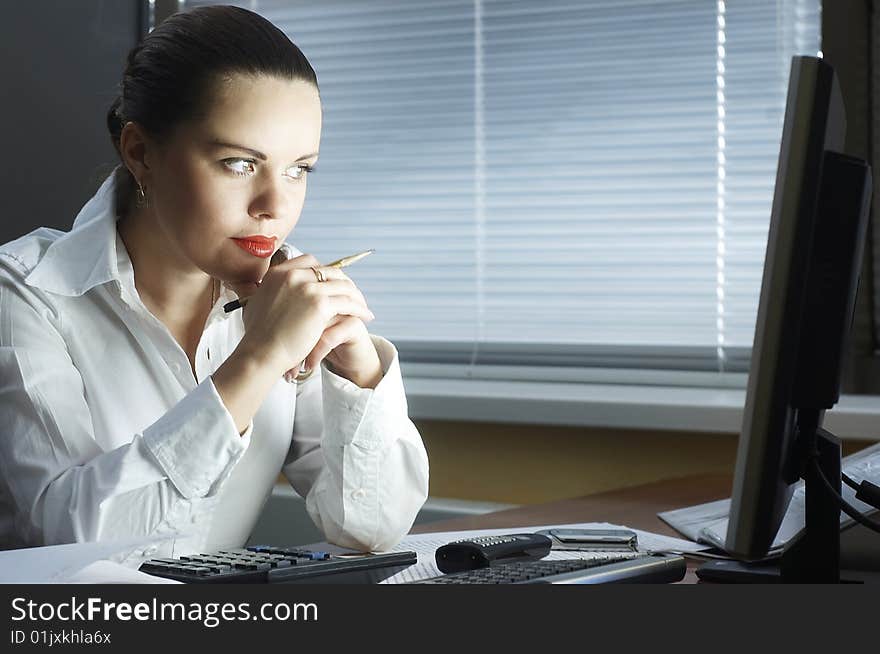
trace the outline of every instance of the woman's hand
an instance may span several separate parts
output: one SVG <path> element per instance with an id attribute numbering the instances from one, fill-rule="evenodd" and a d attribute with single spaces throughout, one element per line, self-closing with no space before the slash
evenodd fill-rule
<path id="1" fill-rule="evenodd" d="M 374 318 L 361 292 L 341 270 L 329 267 L 320 269 L 326 281 L 319 282 L 312 267 L 320 268 L 320 263 L 312 255 L 302 255 L 270 267 L 259 287 L 248 299 L 243 316 L 246 332 L 240 347 L 277 369 L 279 376 L 288 370 L 297 371 L 302 363 L 310 369 L 318 365 L 326 357 L 335 372 L 364 387 L 373 386 L 381 379 L 381 367 L 378 356 L 364 324 Z"/>
<path id="2" fill-rule="evenodd" d="M 318 342 L 304 361 L 305 369 L 310 370 L 320 364 L 325 358 L 331 370 L 338 375 L 348 379 L 361 388 L 375 388 L 383 375 L 380 359 L 362 319 L 350 316 L 336 316 L 325 330 Z"/>

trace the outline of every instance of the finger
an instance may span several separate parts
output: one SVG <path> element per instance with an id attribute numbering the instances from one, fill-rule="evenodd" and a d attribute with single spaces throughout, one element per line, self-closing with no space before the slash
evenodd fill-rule
<path id="1" fill-rule="evenodd" d="M 262 286 L 268 284 L 272 287 L 281 286 L 285 286 L 289 288 L 296 288 L 304 286 L 314 286 L 317 282 L 315 276 L 309 268 L 289 267 L 290 261 L 286 261 L 274 266 L 270 267 L 261 282 Z"/>
<path id="2" fill-rule="evenodd" d="M 317 258 L 310 254 L 302 254 L 302 255 L 295 257 L 280 263 L 279 265 L 284 265 L 293 268 L 304 268 L 317 267 L 322 265 Z"/>
<path id="3" fill-rule="evenodd" d="M 350 277 L 340 268 L 335 266 L 323 266 L 319 264 L 314 266 L 316 277 L 320 273 L 325 280 L 345 280 L 352 281 Z"/>
<path id="4" fill-rule="evenodd" d="M 316 278 L 316 282 L 321 283 L 326 283 L 336 281 L 346 282 L 350 284 L 353 289 L 357 291 L 358 295 L 363 299 L 363 296 L 360 290 L 351 278 L 343 272 L 340 268 L 334 267 L 324 267 L 316 266 L 312 271 Z M 323 278 L 323 282 L 318 279 L 319 273 Z"/>
<path id="5" fill-rule="evenodd" d="M 293 258 L 293 249 L 286 243 L 282 243 L 281 245 L 272 256 L 270 260 L 270 267 L 284 262 L 292 258 Z"/>
<path id="6" fill-rule="evenodd" d="M 344 316 L 334 315 L 327 324 L 325 330 L 333 327 L 342 321 L 347 320 L 358 320 L 350 316 Z M 303 370 L 310 370 L 306 367 L 306 363 L 309 359 L 307 354 L 307 358 L 303 360 L 298 368 L 289 370 L 287 374 L 295 374 Z M 317 343 L 313 348 L 312 354 L 318 346 Z M 324 358 L 322 357 L 317 361 L 319 362 Z"/>
<path id="7" fill-rule="evenodd" d="M 306 267 L 313 275 L 315 283 L 325 284 L 329 282 L 347 282 L 366 305 L 366 301 L 357 285 L 341 269 L 334 267 L 322 267 L 316 263 L 316 265 Z M 288 265 L 295 261 L 292 259 L 277 266 L 279 271 L 287 270 L 296 275 L 291 278 L 298 282 L 302 279 L 301 275 L 304 275 L 306 268 L 300 265 L 294 266 Z M 314 258 L 310 255 L 302 255 L 295 260 L 307 261 L 309 256 L 314 262 Z"/>
<path id="8" fill-rule="evenodd" d="M 335 325 L 344 320 L 352 319 L 352 316 L 342 315 L 335 315 L 325 324 L 325 330 Z"/>
<path id="9" fill-rule="evenodd" d="M 365 322 L 369 322 L 375 319 L 375 315 L 363 304 L 345 295 L 333 295 L 328 298 L 328 307 L 329 313 L 325 319 L 329 323 L 332 318 L 337 315 L 342 316 L 351 316 L 359 318 Z"/>
<path id="10" fill-rule="evenodd" d="M 334 280 L 346 280 L 354 284 L 350 277 L 340 268 L 335 266 L 323 266 L 319 264 L 313 266 L 309 266 L 318 282 Z"/>
<path id="11" fill-rule="evenodd" d="M 288 259 L 277 255 L 280 251 L 277 250 L 270 261 L 269 272 L 276 270 L 280 271 L 297 270 L 308 270 L 312 267 L 316 267 L 322 265 L 314 256 L 309 254 L 305 254 Z"/>
<path id="12" fill-rule="evenodd" d="M 350 280 L 344 279 L 342 280 L 330 280 L 323 282 L 316 282 L 312 289 L 314 291 L 326 295 L 345 295 L 359 302 L 367 307 L 366 300 L 359 288 Z"/>
<path id="13" fill-rule="evenodd" d="M 325 330 L 316 344 L 305 360 L 305 367 L 310 370 L 319 365 L 324 358 L 337 347 L 353 339 L 359 335 L 359 330 L 363 328 L 354 318 L 346 318 L 340 320 L 334 325 Z"/>
<path id="14" fill-rule="evenodd" d="M 366 320 L 372 320 L 374 317 L 367 306 L 364 296 L 354 283 L 347 278 L 330 280 L 322 282 L 318 282 L 311 270 L 298 268 L 284 270 L 287 261 L 269 270 L 263 280 L 263 285 L 272 280 L 276 280 L 290 288 L 305 287 L 316 297 L 321 296 L 345 296 L 361 305 L 367 313 L 358 313 Z"/>

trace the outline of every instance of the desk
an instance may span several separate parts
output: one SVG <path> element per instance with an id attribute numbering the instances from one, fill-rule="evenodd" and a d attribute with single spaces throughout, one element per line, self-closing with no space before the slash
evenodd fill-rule
<path id="1" fill-rule="evenodd" d="M 700 475 L 667 480 L 595 494 L 583 497 L 525 506 L 481 515 L 422 524 L 414 528 L 411 533 L 422 533 L 557 524 L 593 522 L 608 522 L 675 537 L 682 537 L 657 517 L 658 512 L 684 507 L 730 497 L 732 486 L 732 475 Z M 684 583 L 694 583 L 698 580 L 693 572 L 702 562 L 688 558 L 688 570 Z"/>

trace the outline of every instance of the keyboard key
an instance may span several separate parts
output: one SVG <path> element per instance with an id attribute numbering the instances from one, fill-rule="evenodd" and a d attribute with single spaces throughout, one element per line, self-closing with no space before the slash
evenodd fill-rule
<path id="1" fill-rule="evenodd" d="M 511 562 L 459 573 L 454 573 L 412 583 L 473 584 L 492 584 L 523 583 L 563 574 L 594 569 L 630 561 L 636 564 L 626 570 L 606 571 L 606 575 L 616 574 L 618 578 L 644 579 L 648 581 L 657 581 L 668 582 L 680 580 L 685 572 L 684 558 L 678 556 L 654 557 L 644 554 L 633 556 L 630 552 L 620 556 L 612 555 L 600 558 L 568 560 L 546 560 Z"/>

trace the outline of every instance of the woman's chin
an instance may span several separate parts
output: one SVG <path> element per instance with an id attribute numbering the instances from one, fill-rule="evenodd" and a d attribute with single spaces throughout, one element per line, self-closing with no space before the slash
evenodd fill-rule
<path id="1" fill-rule="evenodd" d="M 253 281 L 245 279 L 241 279 L 229 280 L 227 279 L 222 281 L 224 285 L 232 290 L 240 297 L 247 297 L 254 293 L 260 286 L 260 281 Z"/>
<path id="2" fill-rule="evenodd" d="M 228 286 L 246 288 L 253 292 L 259 287 L 263 278 L 268 270 L 268 265 L 259 264 L 259 265 L 227 271 L 226 275 L 220 275 L 220 277 Z"/>

